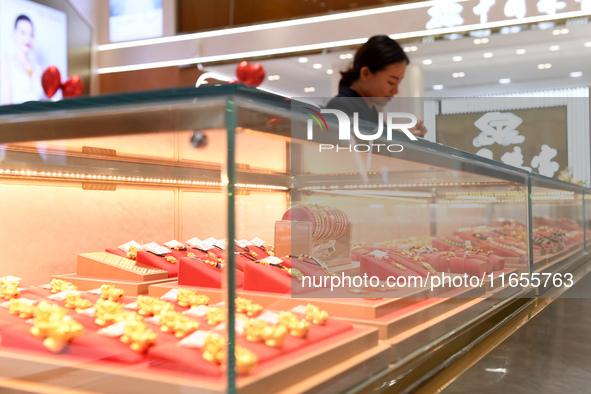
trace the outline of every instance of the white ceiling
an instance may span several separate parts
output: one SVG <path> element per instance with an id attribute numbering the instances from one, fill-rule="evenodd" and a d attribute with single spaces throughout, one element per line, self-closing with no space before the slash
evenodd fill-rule
<path id="1" fill-rule="evenodd" d="M 512 34 L 494 33 L 488 37 L 488 43 L 474 44 L 475 37 L 466 37 L 454 40 L 438 39 L 431 42 L 403 42 L 404 47 L 417 47 L 408 53 L 412 63 L 419 66 L 423 73 L 425 97 L 460 97 L 536 91 L 572 87 L 591 86 L 591 24 L 585 21 L 574 24 L 541 29 L 537 26 L 527 26 L 520 32 Z M 353 50 L 331 50 L 320 54 L 306 55 L 307 63 L 298 62 L 300 56 L 261 60 L 267 76 L 261 87 L 291 97 L 317 97 L 316 102 L 323 104 L 325 99 L 335 94 L 339 78 L 338 71 L 346 68 L 351 60 L 341 60 L 338 55 L 353 54 Z M 208 71 L 214 71 L 231 77 L 235 75 L 236 63 L 206 67 Z M 583 72 L 582 76 L 575 78 L 568 76 L 572 72 Z M 511 78 L 510 84 L 499 84 L 501 78 Z M 453 73 L 465 73 L 463 78 L 452 78 Z M 550 68 L 538 69 L 539 64 L 551 64 Z M 433 90 L 433 85 L 444 85 L 443 90 Z M 520 55 L 516 54 L 517 49 L 525 49 L 527 53 Z M 462 56 L 462 61 L 452 61 L 453 56 Z M 483 53 L 492 52 L 492 58 L 484 58 Z M 280 75 L 278 80 L 269 80 L 268 76 Z M 433 60 L 431 65 L 422 64 L 425 59 Z M 557 44 L 560 49 L 553 51 L 548 48 Z M 555 30 L 564 33 L 567 28 L 569 33 L 556 35 Z M 315 88 L 314 92 L 304 92 L 309 87 Z M 314 69 L 313 64 L 321 64 L 322 68 Z M 328 69 L 335 70 L 331 76 L 326 73 Z"/>

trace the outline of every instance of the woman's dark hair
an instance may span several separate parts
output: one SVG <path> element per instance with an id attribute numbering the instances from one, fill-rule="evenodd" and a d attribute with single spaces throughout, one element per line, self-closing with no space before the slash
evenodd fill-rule
<path id="1" fill-rule="evenodd" d="M 31 19 L 27 16 L 23 14 L 21 14 L 16 18 L 14 26 L 14 28 L 15 30 L 17 26 L 20 21 L 26 21 L 30 23 L 32 26 L 32 22 Z"/>
<path id="2" fill-rule="evenodd" d="M 359 78 L 362 67 L 368 67 L 372 73 L 379 71 L 391 64 L 402 62 L 411 63 L 403 49 L 396 41 L 384 35 L 379 35 L 372 37 L 358 49 L 355 55 L 352 67 L 350 69 L 341 72 L 341 76 L 340 84 L 351 86 L 355 80 Z"/>

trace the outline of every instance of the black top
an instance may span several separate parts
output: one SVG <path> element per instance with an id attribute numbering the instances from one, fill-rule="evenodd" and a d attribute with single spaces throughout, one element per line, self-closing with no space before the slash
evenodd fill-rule
<path id="1" fill-rule="evenodd" d="M 344 112 L 352 118 L 354 112 L 358 112 L 360 120 L 364 120 L 378 125 L 379 117 L 378 112 L 374 105 L 370 108 L 365 100 L 355 91 L 348 86 L 340 83 L 338 95 L 329 101 L 326 106 L 327 109 L 336 109 Z"/>

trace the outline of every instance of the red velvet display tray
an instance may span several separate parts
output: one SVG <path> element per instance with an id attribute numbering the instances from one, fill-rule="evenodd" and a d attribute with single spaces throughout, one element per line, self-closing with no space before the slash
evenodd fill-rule
<path id="1" fill-rule="evenodd" d="M 194 387 L 221 393 L 224 388 L 224 374 L 218 367 L 203 360 L 199 349 L 176 346 L 178 340 L 171 334 L 161 332 L 155 324 L 148 323 L 158 336 L 158 343 L 145 354 L 136 353 L 118 339 L 98 335 L 95 330 L 102 328 L 93 322 L 93 318 L 68 311 L 71 317 L 83 323 L 85 330 L 83 336 L 76 338 L 59 354 L 54 354 L 45 349 L 42 339 L 33 337 L 29 332 L 32 325 L 25 320 L 8 314 L 8 310 L 3 307 L 0 311 L 0 329 L 2 337 L 2 353 L 48 357 L 51 365 L 54 361 L 78 363 L 82 370 L 118 365 L 121 373 L 125 374 L 127 368 L 145 373 L 144 379 L 179 376 L 200 376 Z M 312 324 L 306 339 L 288 336 L 280 349 L 272 348 L 263 344 L 246 341 L 242 336 L 237 336 L 238 344 L 256 353 L 260 361 L 248 376 L 238 377 L 239 386 L 254 392 L 274 387 L 279 390 L 303 380 L 310 374 L 310 370 L 319 372 L 338 365 L 344 360 L 355 358 L 361 362 L 371 361 L 374 372 L 386 365 L 387 346 L 378 346 L 377 330 L 365 327 L 354 327 L 349 323 L 330 317 L 325 325 L 321 326 Z M 40 301 L 52 294 L 49 290 L 34 287 L 23 290 L 23 297 Z M 200 329 L 215 329 L 202 318 L 197 318 L 201 325 Z M 81 292 L 81 297 L 96 301 L 97 295 Z M 176 311 L 189 309 L 175 304 Z M 126 297 L 122 302 L 134 301 L 133 297 Z M 344 368 L 352 368 L 350 361 Z M 360 352 L 366 356 L 359 357 Z"/>

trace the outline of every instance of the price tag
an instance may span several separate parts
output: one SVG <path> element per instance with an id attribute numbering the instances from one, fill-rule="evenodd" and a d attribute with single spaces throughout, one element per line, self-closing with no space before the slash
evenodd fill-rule
<path id="1" fill-rule="evenodd" d="M 275 256 L 269 256 L 265 258 L 260 260 L 261 261 L 266 262 L 273 265 L 279 265 L 283 263 L 283 261 L 282 259 Z"/>
<path id="2" fill-rule="evenodd" d="M 196 247 L 196 244 L 202 242 L 201 240 L 195 237 L 192 238 L 186 242 L 189 246 L 194 247 Z"/>
<path id="3" fill-rule="evenodd" d="M 132 310 L 138 309 L 138 305 L 137 302 L 132 302 L 134 303 L 131 303 L 124 305 L 124 308 L 129 309 L 134 309 Z"/>
<path id="4" fill-rule="evenodd" d="M 209 331 L 201 330 L 197 330 L 189 335 L 178 342 L 178 346 L 190 347 L 195 348 L 200 348 L 204 346 L 206 339 L 209 334 Z"/>
<path id="5" fill-rule="evenodd" d="M 213 244 L 210 243 L 206 241 L 201 241 L 197 243 L 195 243 L 195 245 L 193 247 L 197 248 L 203 251 L 208 251 L 214 248 Z"/>
<path id="6" fill-rule="evenodd" d="M 225 239 L 221 240 L 219 240 L 213 243 L 213 245 L 223 250 L 227 247 L 226 246 L 227 243 Z"/>
<path id="7" fill-rule="evenodd" d="M 89 307 L 91 308 L 84 309 L 78 313 L 85 316 L 94 317 L 95 313 L 95 309 L 94 307 Z"/>
<path id="8" fill-rule="evenodd" d="M 175 302 L 177 301 L 178 293 L 178 289 L 172 289 L 168 292 L 159 298 L 162 300 L 171 302 Z"/>
<path id="9" fill-rule="evenodd" d="M 40 301 L 37 300 L 33 300 L 24 298 L 18 298 L 18 300 L 27 305 L 33 305 Z M 9 301 L 7 301 L 0 304 L 0 307 L 4 308 L 8 308 L 9 304 Z"/>
<path id="10" fill-rule="evenodd" d="M 0 279 L 5 279 L 9 281 L 18 281 L 18 282 L 22 281 L 22 278 L 16 277 L 11 275 L 7 275 L 9 276 L 6 276 Z"/>
<path id="11" fill-rule="evenodd" d="M 171 253 L 171 251 L 165 247 L 161 246 L 154 242 L 151 242 L 151 243 L 143 245 L 144 249 L 145 249 L 157 255 L 164 255 L 168 253 Z"/>
<path id="12" fill-rule="evenodd" d="M 268 311 L 262 314 L 255 319 L 259 320 L 275 325 L 279 323 L 279 316 L 277 313 Z"/>
<path id="13" fill-rule="evenodd" d="M 145 320 L 143 321 L 149 323 L 156 325 L 160 325 L 160 321 L 161 317 L 159 316 L 154 316 L 143 319 Z"/>
<path id="14" fill-rule="evenodd" d="M 184 245 L 176 240 L 172 240 L 168 242 L 164 245 L 171 249 L 180 248 L 184 248 Z"/>
<path id="15" fill-rule="evenodd" d="M 244 332 L 244 326 L 246 322 L 246 321 L 241 319 L 237 319 L 236 321 L 235 319 L 235 332 L 239 334 L 243 334 Z M 225 323 L 221 323 L 214 327 L 214 331 L 225 332 L 226 330 L 226 325 Z"/>
<path id="16" fill-rule="evenodd" d="M 375 250 L 368 254 L 375 257 L 381 260 L 389 254 L 385 252 L 380 250 Z"/>
<path id="17" fill-rule="evenodd" d="M 96 295 L 100 295 L 101 294 L 101 290 L 102 289 L 98 288 L 96 289 L 95 289 L 87 291 L 88 293 Z"/>
<path id="18" fill-rule="evenodd" d="M 215 238 L 211 237 L 207 239 L 203 242 L 207 242 L 213 245 L 215 243 L 219 241 Z"/>
<path id="19" fill-rule="evenodd" d="M 192 317 L 202 317 L 206 316 L 207 306 L 203 305 L 202 305 L 195 307 L 191 307 L 191 308 L 181 313 L 185 315 Z"/>
<path id="20" fill-rule="evenodd" d="M 118 322 L 111 325 L 107 327 L 101 329 L 97 331 L 97 334 L 105 336 L 114 338 L 122 336 L 124 333 L 126 323 L 127 322 L 123 321 L 122 322 Z"/>
<path id="21" fill-rule="evenodd" d="M 124 244 L 119 246 L 118 249 L 119 249 L 126 253 L 128 252 L 130 247 L 133 246 L 139 249 L 142 249 L 142 246 L 138 243 L 137 242 L 132 240 Z"/>
<path id="22" fill-rule="evenodd" d="M 292 312 L 296 314 L 303 315 L 305 315 L 307 310 L 307 307 L 303 305 L 299 305 L 291 309 Z"/>
<path id="23" fill-rule="evenodd" d="M 66 290 L 49 296 L 46 298 L 53 300 L 60 301 L 64 301 L 67 295 L 70 294 L 76 294 L 76 295 L 80 294 L 80 291 L 72 290 Z"/>
<path id="24" fill-rule="evenodd" d="M 238 240 L 240 241 L 235 241 L 235 244 L 239 247 L 243 249 L 251 245 L 252 245 L 249 241 L 245 240 Z"/>
<path id="25" fill-rule="evenodd" d="M 250 241 L 252 244 L 258 247 L 260 247 L 264 245 L 265 243 L 265 241 L 257 237 L 256 237 Z"/>

